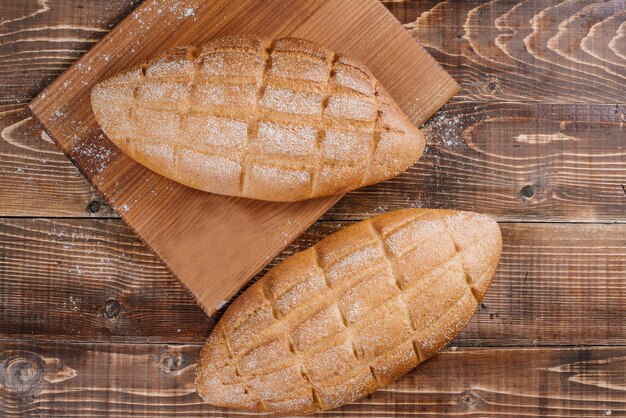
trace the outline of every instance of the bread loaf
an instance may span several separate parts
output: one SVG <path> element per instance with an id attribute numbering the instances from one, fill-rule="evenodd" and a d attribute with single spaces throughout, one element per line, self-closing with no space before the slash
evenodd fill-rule
<path id="1" fill-rule="evenodd" d="M 201 352 L 197 366 L 196 389 L 203 399 L 213 405 L 287 414 L 305 414 L 334 408 L 364 396 L 400 377 L 445 346 L 462 330 L 483 298 L 494 274 L 501 252 L 501 236 L 497 223 L 485 216 L 467 212 L 407 208 L 355 224 L 324 239 L 309 249 L 294 255 L 275 267 L 234 301 L 214 328 Z"/>
<path id="2" fill-rule="evenodd" d="M 251 36 L 227 36 L 212 41 L 200 48 L 182 47 L 169 51 L 145 64 L 128 70 L 95 86 L 91 96 L 93 112 L 103 131 L 124 153 L 157 173 L 191 187 L 219 194 L 275 201 L 293 201 L 341 193 L 394 177 L 412 165 L 422 154 L 425 142 L 422 135 L 364 65 L 309 41 L 291 38 L 278 39 L 270 43 Z"/>

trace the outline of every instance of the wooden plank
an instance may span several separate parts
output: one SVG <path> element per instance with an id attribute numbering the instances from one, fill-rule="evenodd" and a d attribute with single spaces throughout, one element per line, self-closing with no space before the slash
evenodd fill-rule
<path id="1" fill-rule="evenodd" d="M 4 338 L 17 334 L 32 334 L 47 338 L 59 337 L 82 340 L 138 341 L 200 341 L 207 335 L 212 323 L 182 286 L 121 220 L 47 220 L 16 219 L 0 221 L 0 303 L 1 333 Z"/>
<path id="2" fill-rule="evenodd" d="M 556 103 L 624 103 L 626 96 L 626 51 L 623 32 L 626 25 L 626 16 L 623 0 L 610 0 L 601 2 L 573 1 L 490 2 L 478 1 L 422 1 L 412 0 L 401 2 L 385 0 L 384 3 L 462 86 L 463 90 L 456 100 L 494 100 L 526 102 L 530 101 Z"/>
<path id="3" fill-rule="evenodd" d="M 0 308 L 0 339 L 10 340 L 35 335 L 42 339 L 63 339 L 85 341 L 141 342 L 202 342 L 212 325 L 186 292 L 120 220 L 42 220 L 8 219 L 0 221 Z M 494 283 L 482 305 L 467 328 L 453 343 L 459 346 L 511 346 L 601 344 L 626 344 L 626 225 L 560 224 L 502 224 L 504 251 Z M 285 251 L 276 261 L 305 248 L 347 224 L 343 222 L 320 222 Z"/>
<path id="4" fill-rule="evenodd" d="M 550 105 L 470 102 L 447 105 L 425 125 L 429 147 L 418 164 L 398 178 L 348 194 L 323 217 L 327 220 L 363 219 L 374 214 L 405 207 L 430 207 L 466 209 L 490 214 L 503 221 L 519 222 L 534 221 L 624 222 L 626 218 L 624 207 L 626 196 L 621 184 L 626 184 L 626 148 L 623 124 L 626 105 Z M 45 216 L 106 217 L 117 216 L 113 211 L 51 143 L 41 140 L 46 137 L 22 108 L 17 107 L 0 115 L 0 157 L 4 163 L 0 166 L 0 216 Z"/>
<path id="5" fill-rule="evenodd" d="M 0 216 L 26 216 L 119 217 L 92 186 L 34 121 L 29 112 L 23 105 L 4 105 L 0 111 Z"/>
<path id="6" fill-rule="evenodd" d="M 624 103 L 624 68 L 626 52 L 618 32 L 626 19 L 618 0 L 606 2 L 506 2 L 410 0 L 383 0 L 386 6 L 428 49 L 464 88 L 455 100 L 500 100 L 572 103 Z M 0 6 L 10 22 L 0 25 L 0 38 L 7 41 L 0 43 L 0 65 L 8 70 L 0 72 L 0 103 L 26 103 L 63 71 L 137 4 L 139 0 L 115 0 L 104 2 L 84 0 L 49 0 L 43 3 L 32 0 L 5 0 Z M 564 51 L 560 42 L 552 41 L 556 45 L 548 46 L 549 39 L 556 36 L 570 45 L 572 50 Z M 530 36 L 529 46 L 522 41 Z"/>
<path id="7" fill-rule="evenodd" d="M 31 102 L 29 109 L 51 137 L 140 237 L 160 258 L 193 295 L 202 308 L 210 315 L 221 300 L 229 297 L 287 245 L 331 207 L 340 197 L 334 196 L 291 203 L 264 202 L 210 194 L 188 188 L 158 175 L 127 157 L 103 134 L 95 120 L 91 107 L 90 92 L 95 84 L 126 68 L 136 65 L 176 45 L 201 45 L 213 38 L 229 34 L 251 34 L 271 39 L 289 36 L 304 38 L 326 46 L 334 51 L 347 54 L 367 65 L 414 122 L 421 124 L 452 97 L 460 88 L 419 44 L 412 39 L 393 16 L 376 0 L 292 0 L 286 8 L 281 0 L 225 0 L 209 2 L 194 0 L 184 2 L 184 7 L 176 0 L 150 0 L 143 3 L 65 73 L 58 78 Z M 387 39 L 395 39 L 391 47 Z"/>
<path id="8" fill-rule="evenodd" d="M 591 348 L 519 349 L 447 349 L 386 388 L 356 402 L 323 414 L 327 416 L 440 416 L 444 414 L 459 416 L 556 417 L 626 416 L 626 374 L 617 372 L 626 368 L 626 347 L 595 347 Z M 191 417 L 256 416 L 258 415 L 215 408 L 202 403 L 193 388 L 195 363 L 200 345 L 130 345 L 9 342 L 0 347 L 0 415 L 25 417 L 53 416 L 164 417 L 180 416 Z"/>
<path id="9" fill-rule="evenodd" d="M 0 69 L 0 105 L 11 104 L 26 104 L 47 85 L 62 73 L 137 5 L 141 0 L 110 0 L 103 2 L 96 2 L 88 0 L 3 0 L 0 6 Z"/>
<path id="10" fill-rule="evenodd" d="M 139 0 L 111 0 L 104 2 L 95 2 L 87 0 L 51 0 L 47 1 L 27 0 L 10 0 L 1 2 L 0 45 L 0 129 L 2 136 L 0 143 L 0 216 L 117 216 L 100 195 L 89 184 L 46 135 L 34 123 L 25 105 L 48 84 L 62 73 L 136 6 Z"/>

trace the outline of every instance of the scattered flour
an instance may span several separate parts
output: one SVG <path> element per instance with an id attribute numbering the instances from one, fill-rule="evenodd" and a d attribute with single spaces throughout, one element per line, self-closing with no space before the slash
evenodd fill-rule
<path id="1" fill-rule="evenodd" d="M 425 125 L 429 132 L 428 138 L 431 143 L 448 148 L 452 148 L 464 144 L 463 135 L 464 124 L 459 115 L 456 115 L 452 117 L 447 117 L 445 113 L 440 111 L 430 120 Z"/>
<path id="2" fill-rule="evenodd" d="M 168 25 L 172 23 L 169 19 L 173 18 L 177 20 L 188 19 L 195 21 L 197 20 L 196 11 L 195 7 L 190 7 L 188 1 L 178 1 L 171 5 L 166 5 L 164 0 L 154 0 L 146 5 L 135 10 L 132 15 L 144 29 L 148 20 L 144 19 L 153 13 L 163 16 L 159 20 L 159 22 Z"/>
<path id="3" fill-rule="evenodd" d="M 82 156 L 87 164 L 91 167 L 94 173 L 99 173 L 103 171 L 111 160 L 115 158 L 116 154 L 112 149 L 108 147 L 106 143 L 102 144 L 92 142 L 90 143 L 84 144 L 77 148 L 76 151 L 77 156 Z"/>
<path id="4" fill-rule="evenodd" d="M 79 297 L 75 297 L 71 296 L 69 298 L 71 306 L 71 310 L 75 312 L 76 312 L 79 310 L 79 306 L 77 305 L 83 300 Z"/>

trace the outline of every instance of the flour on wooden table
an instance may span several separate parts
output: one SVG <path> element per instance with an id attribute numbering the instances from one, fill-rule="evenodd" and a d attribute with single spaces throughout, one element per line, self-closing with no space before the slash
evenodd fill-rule
<path id="1" fill-rule="evenodd" d="M 450 118 L 443 112 L 438 112 L 434 117 L 425 124 L 425 128 L 429 130 L 428 138 L 429 142 L 448 148 L 452 148 L 463 144 L 464 142 L 462 134 L 464 126 L 460 116 L 456 115 Z"/>

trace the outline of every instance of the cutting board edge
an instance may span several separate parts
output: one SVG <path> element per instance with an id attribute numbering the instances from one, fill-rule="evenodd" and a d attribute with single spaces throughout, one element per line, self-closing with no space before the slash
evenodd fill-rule
<path id="1" fill-rule="evenodd" d="M 428 60 L 432 62 L 436 67 L 442 71 L 449 80 L 446 84 L 450 83 L 451 90 L 448 98 L 437 108 L 425 116 L 423 121 L 419 123 L 423 124 L 426 122 L 439 110 L 461 91 L 461 87 L 451 74 L 443 68 L 443 67 L 418 39 L 416 39 L 402 23 L 394 16 L 392 12 L 388 9 L 378 0 L 381 10 L 381 12 L 386 14 L 396 21 L 400 25 L 403 27 L 404 31 L 408 36 L 425 54 Z"/>

